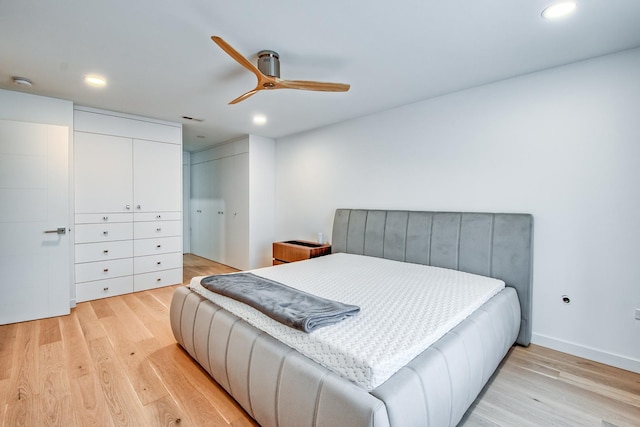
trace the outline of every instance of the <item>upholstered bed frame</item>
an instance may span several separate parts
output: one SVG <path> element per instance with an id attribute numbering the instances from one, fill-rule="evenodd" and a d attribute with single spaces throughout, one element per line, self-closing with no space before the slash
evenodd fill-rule
<path id="1" fill-rule="evenodd" d="M 531 335 L 531 297 L 533 217 L 527 214 L 458 213 L 337 209 L 335 214 L 332 237 L 332 250 L 450 268 L 502 279 L 509 287 L 493 298 L 377 388 L 369 392 L 342 378 L 184 287 L 176 289 L 171 308 L 171 325 L 178 342 L 262 426 L 376 426 L 453 426 L 459 422 L 513 344 L 529 345 Z"/>

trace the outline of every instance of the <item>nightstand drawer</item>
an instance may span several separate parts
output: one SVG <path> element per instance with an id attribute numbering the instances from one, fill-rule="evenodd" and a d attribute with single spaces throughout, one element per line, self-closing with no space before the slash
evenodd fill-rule
<path id="1" fill-rule="evenodd" d="M 331 244 L 320 244 L 313 242 L 298 240 L 289 240 L 291 241 L 278 242 L 274 242 L 272 247 L 273 253 L 274 265 L 281 263 L 285 263 L 299 261 L 312 258 L 330 254 L 331 252 Z"/>

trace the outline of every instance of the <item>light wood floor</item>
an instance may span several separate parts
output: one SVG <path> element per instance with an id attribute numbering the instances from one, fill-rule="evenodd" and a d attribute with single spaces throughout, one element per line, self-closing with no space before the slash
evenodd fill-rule
<path id="1" fill-rule="evenodd" d="M 159 289 L 77 304 L 69 316 L 0 326 L 0 426 L 201 426 L 249 426 L 255 424 L 231 398 L 177 345 L 169 326 L 168 311 L 174 287 Z M 514 347 L 460 425 L 470 426 L 640 426 L 640 375 L 532 345 L 528 348 Z M 192 276 L 234 271 L 228 267 L 187 254 L 184 265 L 185 281 Z"/>

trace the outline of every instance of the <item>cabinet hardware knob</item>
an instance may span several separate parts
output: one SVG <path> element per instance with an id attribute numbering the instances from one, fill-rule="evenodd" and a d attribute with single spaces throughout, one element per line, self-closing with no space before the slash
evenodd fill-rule
<path id="1" fill-rule="evenodd" d="M 108 231 L 103 231 L 103 235 L 106 236 L 108 235 Z"/>
<path id="2" fill-rule="evenodd" d="M 104 221 L 108 221 L 109 219 L 109 217 L 108 216 L 104 216 L 103 219 Z"/>
<path id="3" fill-rule="evenodd" d="M 137 205 L 136 207 L 137 209 L 141 209 L 141 205 Z"/>
<path id="4" fill-rule="evenodd" d="M 108 291 L 109 289 L 109 287 L 105 287 L 104 286 L 103 291 Z"/>
<path id="5" fill-rule="evenodd" d="M 157 219 L 161 219 L 161 215 L 157 215 L 156 217 Z"/>
<path id="6" fill-rule="evenodd" d="M 129 205 L 127 205 L 125 206 L 126 210 L 130 210 L 131 208 L 131 206 Z"/>
<path id="7" fill-rule="evenodd" d="M 161 244 L 159 244 L 155 247 L 160 248 L 161 248 Z"/>
<path id="8" fill-rule="evenodd" d="M 161 261 L 159 261 L 158 260 L 157 265 L 161 265 Z"/>
<path id="9" fill-rule="evenodd" d="M 108 272 L 109 270 L 110 269 L 107 268 L 103 269 L 103 272 Z"/>
<path id="10" fill-rule="evenodd" d="M 109 252 L 109 250 L 103 250 L 104 255 L 105 254 L 108 254 Z"/>
<path id="11" fill-rule="evenodd" d="M 156 228 L 156 231 L 159 232 L 161 231 L 161 228 L 157 227 L 159 228 Z"/>
<path id="12" fill-rule="evenodd" d="M 163 280 L 161 278 L 156 278 L 158 279 L 155 281 L 160 282 Z"/>

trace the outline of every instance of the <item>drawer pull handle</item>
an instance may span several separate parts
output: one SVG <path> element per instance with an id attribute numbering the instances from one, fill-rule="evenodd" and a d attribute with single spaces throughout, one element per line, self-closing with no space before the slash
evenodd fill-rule
<path id="1" fill-rule="evenodd" d="M 105 287 L 104 286 L 103 291 L 108 291 L 109 289 L 109 287 Z"/>
<path id="2" fill-rule="evenodd" d="M 108 231 L 103 231 L 102 235 L 103 234 L 105 236 L 109 235 L 108 234 Z"/>
<path id="3" fill-rule="evenodd" d="M 161 244 L 159 244 L 155 247 L 160 248 L 161 248 Z"/>
<path id="4" fill-rule="evenodd" d="M 136 207 L 139 211 L 141 209 L 141 205 L 138 204 Z"/>
<path id="5" fill-rule="evenodd" d="M 157 232 L 161 232 L 161 228 L 159 227 L 157 228 L 156 229 Z"/>
<path id="6" fill-rule="evenodd" d="M 108 221 L 109 219 L 109 217 L 108 216 L 104 216 L 103 219 L 104 221 Z"/>
<path id="7" fill-rule="evenodd" d="M 103 250 L 104 255 L 105 254 L 108 254 L 109 252 L 109 250 Z"/>
<path id="8" fill-rule="evenodd" d="M 161 265 L 161 261 L 159 261 L 158 260 L 157 265 Z"/>
<path id="9" fill-rule="evenodd" d="M 163 280 L 161 278 L 156 278 L 158 279 L 155 281 L 160 282 Z"/>
<path id="10" fill-rule="evenodd" d="M 103 269 L 103 272 L 108 272 L 109 270 L 110 269 L 107 268 Z"/>
<path id="11" fill-rule="evenodd" d="M 156 218 L 157 219 L 161 219 L 161 215 L 157 215 Z"/>

